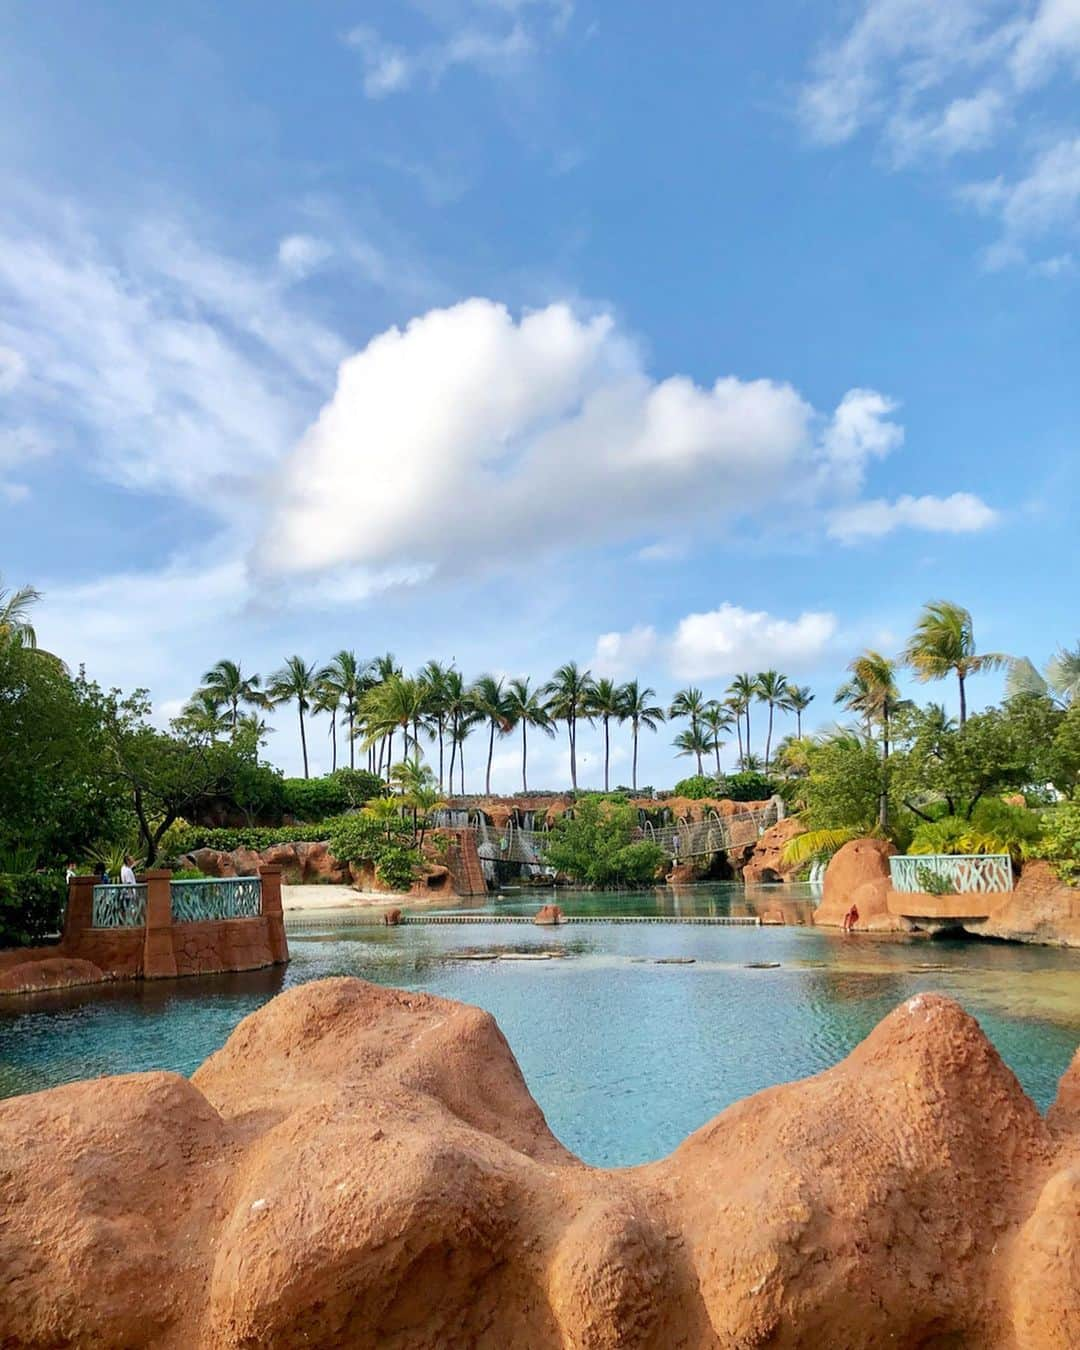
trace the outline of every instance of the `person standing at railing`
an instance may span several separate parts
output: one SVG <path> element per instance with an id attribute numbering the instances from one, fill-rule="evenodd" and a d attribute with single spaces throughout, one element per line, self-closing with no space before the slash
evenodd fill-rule
<path id="1" fill-rule="evenodd" d="M 134 887 L 137 883 L 134 868 L 134 858 L 130 855 L 125 855 L 123 864 L 120 873 L 120 884 Z"/>

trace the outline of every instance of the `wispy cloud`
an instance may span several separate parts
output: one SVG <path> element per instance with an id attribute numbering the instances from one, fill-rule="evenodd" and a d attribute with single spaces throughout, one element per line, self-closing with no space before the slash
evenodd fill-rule
<path id="1" fill-rule="evenodd" d="M 871 538 L 880 538 L 903 528 L 929 532 L 959 534 L 978 532 L 995 524 L 999 518 L 997 512 L 976 495 L 958 491 L 947 497 L 904 495 L 892 502 L 882 499 L 862 502 L 830 512 L 828 535 L 845 543 L 852 543 Z"/>
<path id="2" fill-rule="evenodd" d="M 1033 238 L 1074 230 L 1080 223 L 1080 200 L 1075 173 L 1076 139 L 1063 135 L 1032 96 L 1055 78 L 1072 83 L 1080 73 L 1080 4 L 1075 0 L 949 0 L 930 6 L 919 0 L 866 0 L 846 32 L 820 49 L 798 97 L 798 114 L 810 139 L 822 145 L 837 145 L 869 131 L 895 168 L 910 168 L 974 154 L 1009 150 L 1011 157 L 1027 161 L 1027 170 L 970 184 L 958 196 L 1001 221 L 1002 236 L 987 252 L 991 267 L 1031 262 L 1028 245 Z M 1060 276 L 1063 269 L 1044 266 L 1050 259 L 1034 259 L 1033 270 Z"/>

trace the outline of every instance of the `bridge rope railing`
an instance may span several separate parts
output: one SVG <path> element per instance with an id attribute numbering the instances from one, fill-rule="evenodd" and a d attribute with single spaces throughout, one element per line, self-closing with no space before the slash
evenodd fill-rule
<path id="1" fill-rule="evenodd" d="M 725 816 L 710 811 L 700 822 L 685 819 L 658 827 L 646 819 L 638 829 L 639 837 L 658 844 L 666 855 L 677 861 L 721 853 L 754 844 L 764 831 L 778 820 L 778 810 L 773 802 L 766 807 Z M 512 816 L 504 827 L 496 827 L 481 815 L 476 823 L 464 827 L 475 834 L 478 854 L 482 860 L 512 862 L 543 868 L 547 844 L 551 837 L 551 829 L 531 830 L 523 829 Z"/>

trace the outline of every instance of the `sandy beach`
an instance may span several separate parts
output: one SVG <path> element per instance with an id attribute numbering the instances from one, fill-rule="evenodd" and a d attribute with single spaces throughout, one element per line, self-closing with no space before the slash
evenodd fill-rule
<path id="1" fill-rule="evenodd" d="M 359 890 L 350 886 L 337 884 L 316 884 L 294 885 L 282 884 L 282 903 L 284 914 L 299 913 L 384 910 L 392 907 L 411 908 L 443 907 L 454 902 L 455 896 L 416 896 L 403 893 L 390 893 L 381 891 Z"/>

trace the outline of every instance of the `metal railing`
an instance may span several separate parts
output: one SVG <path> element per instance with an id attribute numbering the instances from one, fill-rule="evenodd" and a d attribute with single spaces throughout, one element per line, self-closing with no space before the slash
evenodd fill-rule
<path id="1" fill-rule="evenodd" d="M 259 877 L 230 878 L 171 881 L 171 916 L 174 923 L 202 922 L 225 919 L 258 917 L 261 912 L 261 881 Z"/>
<path id="2" fill-rule="evenodd" d="M 101 884 L 93 886 L 92 907 L 92 927 L 97 928 L 138 927 L 145 924 L 147 888 L 145 884 Z"/>
<path id="3" fill-rule="evenodd" d="M 920 893 L 926 889 L 919 874 L 929 872 L 950 882 L 954 894 L 986 893 L 1012 891 L 1014 883 L 1012 861 L 1009 854 L 963 855 L 926 854 L 890 857 L 889 862 L 893 890 L 902 893 Z"/>

